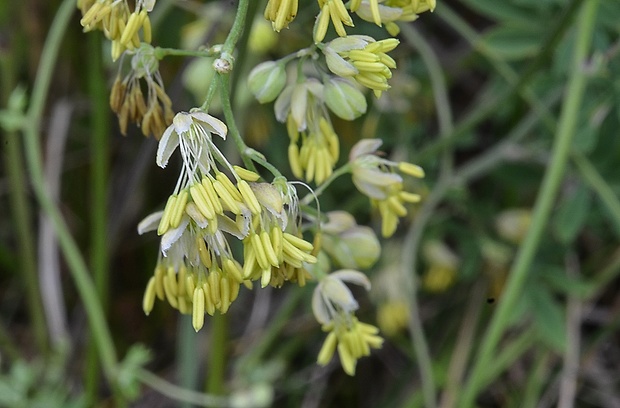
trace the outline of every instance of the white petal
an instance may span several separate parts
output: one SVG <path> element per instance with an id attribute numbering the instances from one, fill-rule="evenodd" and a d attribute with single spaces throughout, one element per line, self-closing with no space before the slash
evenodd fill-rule
<path id="1" fill-rule="evenodd" d="M 344 269 L 333 272 L 328 276 L 350 283 L 362 286 L 368 291 L 371 289 L 371 285 L 370 281 L 366 275 L 356 270 L 348 269 Z"/>
<path id="2" fill-rule="evenodd" d="M 403 13 L 403 8 L 385 6 L 385 5 L 380 4 L 378 5 L 381 22 L 384 23 L 390 22 L 398 20 Z M 362 2 L 356 12 L 359 17 L 367 21 L 372 22 L 375 20 L 371 11 L 370 4 L 365 2 Z"/>
<path id="3" fill-rule="evenodd" d="M 322 231 L 326 233 L 336 235 L 342 233 L 347 230 L 353 228 L 356 224 L 355 218 L 349 213 L 345 211 L 331 211 L 326 214 L 328 218 L 328 222 L 321 226 Z"/>
<path id="4" fill-rule="evenodd" d="M 297 125 L 298 131 L 302 131 L 306 129 L 306 116 L 308 100 L 308 91 L 307 87 L 303 84 L 296 86 L 293 90 L 291 100 L 291 114 Z"/>
<path id="5" fill-rule="evenodd" d="M 161 243 L 161 252 L 165 257 L 167 252 L 173 244 L 179 240 L 185 231 L 189 223 L 189 218 L 186 216 L 184 216 L 179 226 L 176 228 L 169 230 L 162 236 Z"/>
<path id="6" fill-rule="evenodd" d="M 381 139 L 362 139 L 352 147 L 349 155 L 350 161 L 352 161 L 362 156 L 375 153 L 383 143 Z"/>
<path id="7" fill-rule="evenodd" d="M 323 279 L 323 287 L 321 292 L 325 298 L 335 305 L 339 306 L 343 310 L 347 312 L 351 312 L 358 309 L 358 304 L 348 287 L 336 276 L 332 273 Z"/>
<path id="8" fill-rule="evenodd" d="M 181 134 L 187 132 L 190 128 L 193 121 L 191 116 L 185 112 L 178 112 L 173 119 L 173 125 L 177 133 Z"/>
<path id="9" fill-rule="evenodd" d="M 232 235 L 241 240 L 246 237 L 249 230 L 249 221 L 246 223 L 247 225 L 244 229 L 242 224 L 241 226 L 243 229 L 239 228 L 241 227 L 234 221 L 227 216 L 223 215 L 217 215 L 218 225 L 218 229 L 221 231 L 226 232 Z M 245 235 L 243 234 L 245 230 Z"/>
<path id="10" fill-rule="evenodd" d="M 203 229 L 207 228 L 209 220 L 199 211 L 197 207 L 193 202 L 189 202 L 186 206 L 185 211 L 191 219 L 195 222 L 197 226 Z"/>
<path id="11" fill-rule="evenodd" d="M 157 230 L 160 221 L 164 211 L 159 211 L 149 215 L 142 220 L 138 225 L 137 229 L 139 235 L 152 231 Z"/>
<path id="12" fill-rule="evenodd" d="M 312 302 L 312 307 L 313 313 L 318 322 L 323 325 L 328 324 L 331 320 L 329 310 L 322 297 L 321 292 L 322 287 L 322 283 L 318 284 L 313 293 Z"/>
<path id="13" fill-rule="evenodd" d="M 226 140 L 227 130 L 228 130 L 226 124 L 220 120 L 204 112 L 199 111 L 191 113 L 192 117 L 201 123 L 204 128 L 211 133 L 217 134 Z"/>
<path id="14" fill-rule="evenodd" d="M 175 151 L 179 144 L 179 136 L 175 129 L 174 125 L 170 125 L 165 131 L 161 139 L 160 139 L 156 156 L 156 164 L 162 168 L 165 168 L 173 152 Z"/>
<path id="15" fill-rule="evenodd" d="M 274 110 L 276 118 L 279 122 L 284 123 L 286 122 L 290 110 L 292 93 L 295 86 L 293 85 L 289 85 L 282 91 L 280 95 L 276 100 L 274 106 Z"/>

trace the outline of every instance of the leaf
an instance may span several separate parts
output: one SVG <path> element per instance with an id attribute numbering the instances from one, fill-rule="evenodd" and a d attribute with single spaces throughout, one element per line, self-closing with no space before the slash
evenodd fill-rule
<path id="1" fill-rule="evenodd" d="M 553 221 L 553 225 L 555 233 L 560 241 L 565 244 L 571 243 L 575 238 L 581 229 L 586 219 L 591 207 L 592 199 L 590 192 L 585 187 L 581 186 L 563 200 L 557 211 Z"/>
<path id="2" fill-rule="evenodd" d="M 552 289 L 560 293 L 573 296 L 582 297 L 589 292 L 592 285 L 581 279 L 576 279 L 568 277 L 563 269 L 557 266 L 550 265 L 548 266 L 542 266 L 540 273 L 540 279 Z"/>
<path id="3" fill-rule="evenodd" d="M 503 25 L 492 29 L 485 34 L 483 44 L 491 50 L 498 56 L 506 60 L 521 60 L 536 55 L 540 47 L 541 41 L 544 36 L 542 30 L 539 28 L 509 25 Z"/>
<path id="4" fill-rule="evenodd" d="M 534 322 L 535 329 L 543 342 L 548 346 L 558 352 L 562 352 L 566 345 L 566 337 L 565 318 L 563 309 L 544 286 L 539 286 L 531 285 L 528 291 L 528 297 L 530 301 L 530 309 Z"/>
<path id="5" fill-rule="evenodd" d="M 483 15 L 497 21 L 516 21 L 531 25 L 536 25 L 536 21 L 532 19 L 532 11 L 509 3 L 504 1 L 490 0 L 465 0 L 464 2 L 471 8 Z"/>

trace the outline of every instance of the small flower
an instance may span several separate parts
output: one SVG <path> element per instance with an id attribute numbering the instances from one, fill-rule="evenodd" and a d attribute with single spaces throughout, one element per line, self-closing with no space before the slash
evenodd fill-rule
<path id="1" fill-rule="evenodd" d="M 300 83 L 286 87 L 276 101 L 274 107 L 277 119 L 281 122 L 286 122 L 290 141 L 288 152 L 289 162 L 294 175 L 298 178 L 305 178 L 307 182 L 315 181 L 318 185 L 330 176 L 339 157 L 339 139 L 334 130 L 323 100 L 323 86 L 318 80 L 310 78 Z"/>
<path id="2" fill-rule="evenodd" d="M 356 1 L 356 8 L 351 8 L 359 17 L 366 21 L 373 22 L 379 26 L 385 23 L 387 31 L 394 37 L 401 31 L 395 21 L 402 21 L 407 22 L 416 20 L 419 16 L 415 13 L 413 4 L 408 0 L 364 0 L 362 1 Z"/>
<path id="3" fill-rule="evenodd" d="M 395 169 L 405 174 L 418 178 L 424 177 L 424 172 L 421 167 L 405 162 L 394 162 L 380 157 L 374 154 L 383 142 L 379 139 L 365 139 L 357 143 L 350 152 L 350 162 L 352 166 L 352 174 L 353 182 L 357 189 L 371 199 L 371 203 L 379 208 L 382 219 L 382 235 L 387 238 L 395 232 L 399 218 L 408 215 L 404 203 L 417 203 L 422 198 L 417 194 L 410 193 L 403 190 L 403 180 L 401 175 L 395 172 Z"/>
<path id="4" fill-rule="evenodd" d="M 248 79 L 248 84 L 251 91 L 260 103 L 266 103 L 275 100 L 282 91 L 286 83 L 286 74 L 284 64 L 272 61 L 266 61 L 256 66 L 250 73 Z"/>
<path id="5" fill-rule="evenodd" d="M 277 32 L 279 32 L 284 28 L 288 27 L 289 24 L 296 16 L 298 8 L 298 0 L 269 0 L 266 7 L 264 14 L 265 19 L 271 21 L 273 29 Z"/>
<path id="6" fill-rule="evenodd" d="M 379 258 L 381 251 L 381 246 L 373 230 L 369 227 L 357 225 L 352 215 L 343 211 L 333 211 L 327 213 L 328 222 L 321 225 L 322 237 L 322 248 L 326 252 L 334 259 L 340 267 L 352 269 L 363 268 L 363 269 L 372 267 Z"/>
<path id="7" fill-rule="evenodd" d="M 360 272 L 353 270 L 339 270 L 328 275 L 321 279 L 313 294 L 312 304 L 313 312 L 318 322 L 323 325 L 323 329 L 329 333 L 318 355 L 317 363 L 323 366 L 328 364 L 337 349 L 341 364 L 347 374 L 354 375 L 357 362 L 361 357 L 370 355 L 370 348 L 378 348 L 382 346 L 383 340 L 378 334 L 378 329 L 371 325 L 361 322 L 353 315 L 359 305 L 344 282 L 358 284 L 369 290 L 370 283 L 366 276 Z"/>
<path id="8" fill-rule="evenodd" d="M 164 85 L 158 70 L 158 62 L 153 53 L 153 47 L 143 44 L 133 56 L 131 62 L 132 70 L 122 81 L 119 74 L 112 87 L 110 98 L 111 109 L 117 114 L 121 133 L 126 136 L 128 122 L 132 122 L 138 125 L 145 136 L 154 135 L 158 140 L 168 125 L 172 122 L 173 114 L 171 101 L 164 89 Z M 147 93 L 145 98 L 140 81 L 142 80 L 146 82 Z"/>
<path id="9" fill-rule="evenodd" d="M 393 38 L 377 41 L 368 36 L 349 36 L 344 38 L 338 38 L 326 44 L 322 50 L 325 55 L 328 67 L 334 74 L 345 77 L 352 77 L 360 84 L 373 90 L 377 97 L 390 88 L 387 82 L 392 76 L 391 69 L 396 68 L 396 62 L 386 53 L 393 50 L 399 44 L 398 40 Z"/>
<path id="10" fill-rule="evenodd" d="M 332 22 L 337 34 L 341 37 L 346 37 L 347 35 L 344 25 L 352 27 L 354 26 L 353 22 L 342 0 L 318 0 L 319 6 L 321 10 L 316 19 L 313 34 L 314 42 L 317 43 L 321 42 L 325 37 L 330 19 Z"/>

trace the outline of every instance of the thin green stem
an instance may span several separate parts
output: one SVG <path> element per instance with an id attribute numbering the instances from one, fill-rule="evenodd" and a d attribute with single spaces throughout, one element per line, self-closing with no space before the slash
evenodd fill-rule
<path id="1" fill-rule="evenodd" d="M 573 136 L 575 132 L 576 122 L 586 83 L 586 76 L 582 66 L 587 56 L 595 24 L 596 11 L 599 4 L 598 0 L 591 0 L 583 4 L 582 14 L 580 18 L 567 94 L 561 115 L 549 166 L 545 174 L 533 212 L 532 224 L 514 262 L 505 288 L 489 327 L 484 337 L 476 360 L 459 406 L 464 407 L 472 407 L 477 394 L 484 384 L 484 378 L 497 346 L 508 323 L 508 317 L 519 296 L 549 217 L 558 189 L 563 178 Z"/>
<path id="2" fill-rule="evenodd" d="M 211 394 L 221 395 L 225 393 L 225 374 L 227 357 L 228 353 L 227 349 L 228 337 L 228 319 L 226 314 L 215 314 L 211 320 L 210 333 L 210 345 L 208 367 L 206 379 L 206 391 Z"/>
<path id="3" fill-rule="evenodd" d="M 234 22 L 222 48 L 222 54 L 232 54 L 245 28 L 246 22 L 246 18 L 250 1 L 251 0 L 239 0 L 237 11 Z"/>
<path id="4" fill-rule="evenodd" d="M 347 163 L 336 170 L 319 186 L 315 190 L 304 197 L 300 202 L 303 205 L 307 205 L 311 203 L 315 198 L 320 196 L 336 179 L 343 175 L 351 172 L 351 164 Z"/>
<path id="5" fill-rule="evenodd" d="M 214 97 L 216 91 L 218 87 L 218 82 L 215 75 L 211 78 L 211 80 L 204 103 L 201 105 L 200 110 L 207 111 L 208 111 L 210 105 Z"/>
<path id="6" fill-rule="evenodd" d="M 228 397 L 217 396 L 191 391 L 173 384 L 159 377 L 144 369 L 138 369 L 135 376 L 143 383 L 152 389 L 170 398 L 195 405 L 207 407 L 225 407 L 230 406 L 230 401 Z"/>
<path id="7" fill-rule="evenodd" d="M 22 148 L 22 141 L 17 132 L 7 131 L 3 138 L 3 144 L 5 148 L 4 156 L 8 181 L 10 189 L 10 207 L 11 219 L 15 226 L 19 264 L 19 268 L 15 268 L 18 278 L 23 281 L 25 288 L 29 314 L 37 346 L 41 352 L 45 353 L 48 347 L 47 340 L 47 326 L 40 293 L 40 288 L 37 270 L 35 243 L 32 233 L 34 231 L 31 218 L 31 207 L 27 198 L 26 178 L 24 168 Z M 7 102 L 11 91 L 15 88 L 15 82 L 16 78 L 12 54 L 0 58 L 2 89 L 1 101 L 4 106 Z"/>
<path id="8" fill-rule="evenodd" d="M 24 135 L 27 163 L 36 196 L 42 209 L 51 221 L 59 240 L 60 246 L 66 260 L 82 301 L 85 307 L 93 339 L 96 343 L 106 376 L 112 386 L 116 387 L 117 358 L 110 332 L 105 320 L 94 284 L 89 275 L 88 269 L 79 249 L 59 211 L 47 192 L 42 171 L 42 161 L 39 134 L 39 128 L 52 74 L 66 28 L 75 9 L 75 0 L 64 0 L 57 11 L 44 46 L 40 64 L 34 86 L 30 108 L 27 115 L 28 119 L 24 125 Z M 117 402 L 122 405 L 122 399 Z"/>
<path id="9" fill-rule="evenodd" d="M 436 54 L 433 49 L 411 24 L 401 24 L 401 36 L 412 46 L 417 49 L 427 69 L 431 82 L 439 126 L 440 135 L 445 139 L 452 133 L 454 129 L 452 109 L 449 100 L 448 91 L 441 64 Z M 441 170 L 443 175 L 447 176 L 452 173 L 453 165 L 453 159 L 451 149 L 445 149 L 442 156 L 442 166 Z"/>
<path id="10" fill-rule="evenodd" d="M 176 349 L 177 369 L 177 378 L 181 387 L 187 390 L 195 390 L 198 384 L 198 380 L 200 360 L 196 358 L 196 350 L 199 346 L 199 342 L 202 340 L 200 335 L 196 333 L 192 326 L 192 320 L 191 316 L 183 315 L 179 317 L 177 324 L 177 331 L 178 337 Z M 192 404 L 185 402 L 180 408 L 191 408 Z"/>
<path id="11" fill-rule="evenodd" d="M 168 56 L 194 57 L 198 57 L 202 58 L 207 57 L 214 57 L 219 55 L 218 49 L 194 50 L 187 50 L 171 48 L 154 47 L 154 56 L 159 60 L 160 60 Z"/>
<path id="12" fill-rule="evenodd" d="M 88 35 L 90 54 L 88 72 L 88 89 L 92 105 L 91 116 L 91 127 L 92 131 L 91 148 L 92 163 L 90 184 L 91 188 L 91 267 L 104 315 L 108 297 L 108 277 L 109 267 L 108 262 L 107 229 L 107 181 L 109 149 L 108 144 L 108 137 L 110 129 L 108 117 L 108 100 L 101 55 L 101 38 L 97 35 Z M 86 388 L 90 401 L 94 401 L 97 393 L 99 378 L 99 363 L 97 357 L 96 342 L 89 342 L 87 362 Z"/>

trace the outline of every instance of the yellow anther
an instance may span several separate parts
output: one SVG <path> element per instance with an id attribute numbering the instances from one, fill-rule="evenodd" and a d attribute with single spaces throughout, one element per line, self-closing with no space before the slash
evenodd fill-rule
<path id="1" fill-rule="evenodd" d="M 250 241 L 249 240 L 245 243 L 244 260 L 243 271 L 243 275 L 244 279 L 250 279 L 252 276 L 256 262 L 256 255 L 254 250 Z"/>
<path id="2" fill-rule="evenodd" d="M 215 180 L 213 183 L 213 187 L 217 193 L 223 205 L 223 208 L 236 214 L 240 214 L 241 212 L 238 204 L 219 180 Z"/>
<path id="3" fill-rule="evenodd" d="M 272 246 L 277 258 L 279 264 L 281 264 L 283 260 L 282 251 L 282 246 L 283 234 L 281 230 L 278 226 L 274 226 L 271 231 L 271 236 L 270 234 L 271 242 Z"/>
<path id="4" fill-rule="evenodd" d="M 178 291 L 177 276 L 175 271 L 173 267 L 171 265 L 169 268 L 168 266 L 166 273 L 166 277 L 169 281 L 169 290 L 172 290 L 171 295 L 176 296 L 178 296 Z"/>
<path id="5" fill-rule="evenodd" d="M 268 262 L 274 267 L 278 267 L 279 263 L 278 258 L 273 248 L 269 233 L 266 231 L 262 231 L 260 234 L 260 238 L 262 246 L 265 251 L 266 257 Z"/>
<path id="6" fill-rule="evenodd" d="M 202 287 L 205 299 L 205 304 L 204 302 L 206 312 L 211 316 L 213 316 L 215 312 L 216 308 L 216 307 L 211 295 L 210 284 L 209 286 L 208 282 L 203 282 Z"/>
<path id="7" fill-rule="evenodd" d="M 297 144 L 291 143 L 288 148 L 288 153 L 289 163 L 291 167 L 291 171 L 296 178 L 303 178 L 303 171 L 301 165 L 299 151 Z"/>
<path id="8" fill-rule="evenodd" d="M 134 12 L 130 15 L 126 25 L 124 29 L 119 42 L 123 45 L 127 47 L 131 44 L 131 40 L 134 35 L 139 29 L 139 18 L 138 14 Z"/>
<path id="9" fill-rule="evenodd" d="M 267 268 L 262 271 L 261 280 L 261 288 L 263 288 L 267 286 L 271 282 L 272 272 L 271 267 Z"/>
<path id="10" fill-rule="evenodd" d="M 252 233 L 250 236 L 251 243 L 253 248 L 256 255 L 256 259 L 258 264 L 261 269 L 266 269 L 270 267 L 267 257 L 260 238 L 258 234 Z"/>
<path id="11" fill-rule="evenodd" d="M 156 292 L 158 299 L 163 300 L 165 299 L 165 294 L 163 280 L 165 276 L 165 269 L 162 265 L 158 265 L 155 270 L 154 277 L 155 275 L 155 286 Z"/>
<path id="12" fill-rule="evenodd" d="M 223 209 L 216 192 L 214 189 L 212 182 L 209 178 L 205 177 L 202 180 L 202 185 L 213 207 L 216 214 L 223 214 Z"/>
<path id="13" fill-rule="evenodd" d="M 196 183 L 189 188 L 192 199 L 199 210 L 207 219 L 215 219 L 215 214 L 213 208 L 209 205 L 210 203 L 207 197 L 207 194 L 202 184 Z"/>
<path id="14" fill-rule="evenodd" d="M 168 199 L 157 230 L 158 235 L 163 235 L 169 229 L 170 225 L 170 221 L 175 205 L 177 197 L 176 195 L 171 195 Z"/>
<path id="15" fill-rule="evenodd" d="M 144 42 L 150 44 L 152 40 L 152 28 L 149 16 L 147 15 L 143 22 L 142 29 L 143 27 L 144 41 Z"/>
<path id="16" fill-rule="evenodd" d="M 405 162 L 399 162 L 398 165 L 398 169 L 402 172 L 408 175 L 418 178 L 423 178 L 425 175 L 424 171 L 421 167 L 411 163 Z"/>
<path id="17" fill-rule="evenodd" d="M 313 38 L 315 43 L 321 42 L 325 37 L 329 25 L 330 15 L 330 7 L 326 2 L 322 7 L 315 24 Z"/>
<path id="18" fill-rule="evenodd" d="M 244 201 L 252 213 L 256 215 L 261 213 L 261 207 L 254 193 L 247 182 L 244 180 L 239 180 L 238 184 L 237 182 L 238 189 Z"/>
<path id="19" fill-rule="evenodd" d="M 380 61 L 380 57 L 373 53 L 365 50 L 353 49 L 348 52 L 348 57 L 353 61 L 376 62 Z"/>
<path id="20" fill-rule="evenodd" d="M 186 295 L 186 282 L 187 272 L 187 268 L 184 264 L 179 267 L 179 269 L 177 279 L 177 286 L 178 296 L 181 297 L 181 296 L 185 297 Z"/>
<path id="21" fill-rule="evenodd" d="M 235 301 L 238 296 L 240 288 L 240 284 L 236 282 L 233 280 L 229 280 L 230 290 L 230 302 L 231 302 Z"/>
<path id="22" fill-rule="evenodd" d="M 243 202 L 243 197 L 239 191 L 231 181 L 225 174 L 220 172 L 216 176 L 216 180 L 220 182 L 228 192 L 233 199 L 239 202 Z"/>
<path id="23" fill-rule="evenodd" d="M 194 290 L 196 289 L 196 285 L 193 274 L 189 274 L 191 275 L 186 276 L 185 280 L 186 294 L 189 297 L 193 296 Z"/>
<path id="24" fill-rule="evenodd" d="M 163 283 L 165 295 L 166 299 L 171 306 L 176 309 L 178 309 L 178 303 L 176 294 L 171 286 L 174 285 L 168 277 L 166 274 L 163 279 Z"/>
<path id="25" fill-rule="evenodd" d="M 235 281 L 239 283 L 243 282 L 243 273 L 239 264 L 235 261 L 231 259 L 225 259 L 223 262 L 223 268 L 226 273 Z"/>
<path id="26" fill-rule="evenodd" d="M 199 287 L 194 290 L 193 297 L 192 322 L 193 327 L 197 333 L 204 325 L 205 303 L 205 297 L 204 293 L 203 288 Z"/>
<path id="27" fill-rule="evenodd" d="M 209 273 L 208 279 L 210 291 L 211 298 L 216 307 L 221 303 L 220 294 L 220 274 L 215 270 Z"/>
<path id="28" fill-rule="evenodd" d="M 404 206 L 399 200 L 396 196 L 392 196 L 387 199 L 387 203 L 391 211 L 395 213 L 398 217 L 402 217 L 406 216 L 407 212 L 406 208 Z"/>
<path id="29" fill-rule="evenodd" d="M 367 72 L 371 72 L 380 73 L 386 69 L 386 66 L 380 62 L 379 61 L 375 62 L 359 61 L 352 61 L 353 64 L 358 70 Z"/>
<path id="30" fill-rule="evenodd" d="M 149 315 L 153 308 L 156 294 L 156 287 L 155 278 L 153 275 L 149 280 L 143 298 L 142 306 L 144 311 L 147 316 Z"/>
<path id="31" fill-rule="evenodd" d="M 417 203 L 421 201 L 421 196 L 418 194 L 411 193 L 404 191 L 400 191 L 399 194 L 400 199 L 406 202 L 413 203 Z"/>
<path id="32" fill-rule="evenodd" d="M 221 299 L 220 312 L 223 314 L 227 312 L 229 308 L 231 303 L 230 296 L 230 286 L 229 279 L 223 276 L 220 280 L 220 301 Z"/>
<path id="33" fill-rule="evenodd" d="M 337 343 L 338 343 L 336 334 L 332 330 L 328 335 L 322 346 L 317 359 L 317 364 L 322 366 L 326 366 L 331 360 L 336 349 Z"/>
<path id="34" fill-rule="evenodd" d="M 173 208 L 171 212 L 170 219 L 170 228 L 177 228 L 181 221 L 183 215 L 185 211 L 185 207 L 187 203 L 189 194 L 185 188 L 178 195 Z"/>
<path id="35" fill-rule="evenodd" d="M 254 182 L 260 179 L 260 175 L 252 171 L 236 165 L 234 165 L 233 168 L 235 172 L 240 178 L 249 182 Z"/>
<path id="36" fill-rule="evenodd" d="M 340 341 L 337 348 L 342 367 L 347 374 L 353 376 L 355 373 L 356 363 L 356 359 L 353 358 L 348 348 Z"/>
<path id="37" fill-rule="evenodd" d="M 212 264 L 211 254 L 206 246 L 206 243 L 203 237 L 196 237 L 196 243 L 200 259 L 203 265 L 207 268 L 211 268 Z"/>
<path id="38" fill-rule="evenodd" d="M 284 232 L 283 235 L 284 239 L 289 242 L 296 247 L 303 251 L 304 251 L 308 252 L 313 250 L 313 245 L 307 241 L 306 241 L 302 238 L 296 236 L 286 232 Z"/>
<path id="39" fill-rule="evenodd" d="M 187 315 L 192 313 L 192 302 L 187 297 L 183 296 L 178 296 L 177 299 L 178 304 L 180 313 Z"/>

